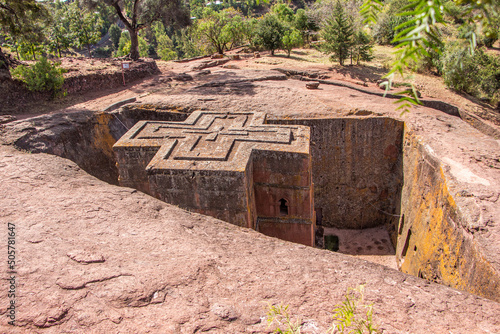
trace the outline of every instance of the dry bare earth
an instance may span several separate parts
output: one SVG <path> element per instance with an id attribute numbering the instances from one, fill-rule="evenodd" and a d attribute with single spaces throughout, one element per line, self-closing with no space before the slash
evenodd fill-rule
<path id="1" fill-rule="evenodd" d="M 77 333 L 186 333 L 202 332 L 223 333 L 266 332 L 265 307 L 267 302 L 289 304 L 294 317 L 302 319 L 305 333 L 324 333 L 331 323 L 331 310 L 342 301 L 347 288 L 366 283 L 366 303 L 374 303 L 376 322 L 388 333 L 496 333 L 500 327 L 500 304 L 488 300 L 424 281 L 378 265 L 344 255 L 284 242 L 204 216 L 189 213 L 133 190 L 109 185 L 88 175 L 68 160 L 44 154 L 27 154 L 13 149 L 12 142 L 36 126 L 31 120 L 7 125 L 3 131 L 0 158 L 1 222 L 5 232 L 0 247 L 7 249 L 7 222 L 16 223 L 18 283 L 16 328 L 9 326 L 5 314 L 9 300 L 6 293 L 0 294 L 1 328 L 2 332 Z M 268 112 L 273 117 L 301 117 L 333 116 L 352 117 L 384 115 L 399 118 L 399 112 L 385 99 L 343 87 L 321 85 L 319 90 L 305 90 L 305 82 L 289 79 L 277 71 L 215 67 L 210 74 L 199 75 L 190 69 L 200 62 L 170 65 L 162 74 L 142 83 L 150 93 L 137 102 L 155 109 L 159 105 L 167 109 L 251 110 Z M 481 228 L 474 236 L 486 251 L 489 260 L 498 264 L 500 228 L 498 224 L 500 183 L 498 154 L 500 143 L 469 126 L 459 118 L 431 109 L 420 107 L 404 118 L 409 131 L 418 136 L 434 155 L 440 157 L 453 195 L 466 190 L 467 196 L 456 196 L 460 206 Z M 101 110 L 111 102 L 137 95 L 132 89 L 72 107 L 78 109 Z M 194 78 L 191 82 L 175 80 L 177 74 L 186 72 Z M 5 263 L 1 272 L 4 279 L 9 277 Z M 228 63 L 241 67 L 244 61 Z M 476 181 L 487 180 L 488 186 Z"/>

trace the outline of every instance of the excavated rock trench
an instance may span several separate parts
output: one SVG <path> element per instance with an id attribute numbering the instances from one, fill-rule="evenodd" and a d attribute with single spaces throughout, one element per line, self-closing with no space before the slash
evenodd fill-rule
<path id="1" fill-rule="evenodd" d="M 458 228 L 462 218 L 448 190 L 439 162 L 427 153 L 413 136 L 405 131 L 404 123 L 388 117 L 375 117 L 308 119 L 282 119 L 274 117 L 266 121 L 272 124 L 302 124 L 311 128 L 311 151 L 313 163 L 313 176 L 317 222 L 324 235 L 337 235 L 339 251 L 349 254 L 361 255 L 368 259 L 394 266 L 407 273 L 499 301 L 498 274 L 482 256 L 476 245 Z M 118 175 L 112 145 L 139 120 L 183 121 L 192 110 L 174 110 L 148 105 L 128 105 L 115 112 L 93 113 L 88 111 L 43 116 L 12 124 L 7 137 L 17 148 L 35 153 L 44 152 L 70 159 L 90 174 L 111 184 L 118 184 Z M 320 247 L 324 246 L 321 232 L 317 236 Z M 443 249 L 451 250 L 447 256 L 443 256 Z"/>

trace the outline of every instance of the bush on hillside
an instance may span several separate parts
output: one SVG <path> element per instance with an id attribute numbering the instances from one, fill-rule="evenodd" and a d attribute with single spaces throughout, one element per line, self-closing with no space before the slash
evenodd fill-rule
<path id="1" fill-rule="evenodd" d="M 467 54 L 467 49 L 457 42 L 447 44 L 441 59 L 443 70 L 443 77 L 447 86 L 456 90 L 467 93 L 478 98 L 485 99 L 495 104 L 498 103 L 498 93 L 500 89 L 500 57 L 487 54 L 483 49 L 477 49 L 473 55 Z"/>
<path id="2" fill-rule="evenodd" d="M 63 76 L 64 70 L 61 68 L 59 63 L 54 63 L 50 62 L 44 57 L 43 57 L 34 64 L 29 66 L 21 65 L 12 70 L 11 69 L 12 76 L 24 82 L 30 91 L 45 92 L 50 92 L 54 95 L 61 90 L 64 82 L 64 78 Z"/>

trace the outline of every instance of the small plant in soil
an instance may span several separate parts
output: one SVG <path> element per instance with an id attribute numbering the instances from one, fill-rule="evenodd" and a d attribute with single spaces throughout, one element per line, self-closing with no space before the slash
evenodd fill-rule
<path id="1" fill-rule="evenodd" d="M 383 331 L 378 330 L 373 323 L 373 304 L 364 305 L 364 285 L 360 285 L 356 288 L 349 288 L 345 296 L 345 300 L 334 309 L 333 319 L 334 321 L 327 334 L 343 333 L 354 334 L 381 334 Z"/>
<path id="2" fill-rule="evenodd" d="M 273 333 L 286 334 L 300 334 L 301 323 L 300 320 L 292 321 L 288 309 L 289 305 L 284 305 L 281 303 L 278 305 L 271 305 L 269 302 L 268 307 L 267 317 L 268 327 L 275 326 Z"/>

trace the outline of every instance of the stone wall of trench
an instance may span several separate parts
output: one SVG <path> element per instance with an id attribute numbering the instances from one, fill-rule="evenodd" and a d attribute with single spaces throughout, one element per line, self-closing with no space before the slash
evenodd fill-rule
<path id="1" fill-rule="evenodd" d="M 305 125 L 311 127 L 311 149 L 313 169 L 314 197 L 316 212 L 323 226 L 347 229 L 358 229 L 386 225 L 390 231 L 394 231 L 399 218 L 400 194 L 403 181 L 402 166 L 402 151 L 403 123 L 390 118 L 376 117 L 363 118 L 303 119 L 283 120 L 279 119 L 269 120 L 269 123 Z"/>
<path id="2" fill-rule="evenodd" d="M 402 190 L 401 215 L 397 236 L 396 254 L 401 271 L 491 299 L 500 301 L 500 273 L 486 260 L 474 239 L 472 234 L 463 228 L 465 218 L 461 215 L 460 210 L 448 189 L 446 178 L 439 160 L 429 153 L 418 138 L 406 131 L 404 143 L 404 185 Z"/>

